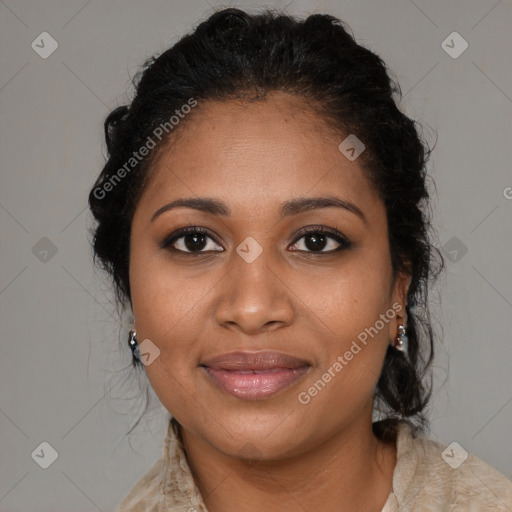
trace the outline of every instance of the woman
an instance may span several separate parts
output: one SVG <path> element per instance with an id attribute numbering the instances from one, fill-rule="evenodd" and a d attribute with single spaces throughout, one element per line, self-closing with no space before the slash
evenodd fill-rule
<path id="1" fill-rule="evenodd" d="M 433 354 L 433 336 L 428 309 L 428 287 L 442 269 L 442 259 L 431 243 L 425 168 L 429 150 L 416 131 L 416 123 L 398 110 L 393 94 L 400 92 L 379 57 L 356 43 L 340 21 L 329 15 L 313 15 L 302 21 L 271 11 L 252 16 L 235 8 L 217 12 L 163 54 L 145 64 L 132 105 L 116 108 L 104 122 L 109 158 L 88 199 L 96 221 L 93 244 L 96 256 L 112 277 L 120 302 L 129 304 L 135 321 L 129 340 L 135 364 L 144 369 L 154 391 L 171 416 L 162 456 L 121 503 L 118 511 L 287 511 L 512 510 L 512 485 L 504 476 L 454 443 L 446 447 L 423 436 L 431 383 L 428 370 Z"/>

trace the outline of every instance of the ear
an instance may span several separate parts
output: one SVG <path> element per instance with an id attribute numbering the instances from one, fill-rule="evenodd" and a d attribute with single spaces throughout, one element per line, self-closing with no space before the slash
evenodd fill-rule
<path id="1" fill-rule="evenodd" d="M 393 284 L 391 295 L 391 302 L 390 306 L 395 314 L 393 318 L 389 323 L 389 336 L 390 344 L 393 344 L 398 332 L 398 325 L 402 324 L 407 325 L 407 317 L 406 310 L 408 289 L 409 289 L 411 278 L 411 274 L 400 272 L 397 275 Z"/>
<path id="2" fill-rule="evenodd" d="M 400 272 L 395 279 L 392 292 L 392 302 L 399 302 L 403 309 L 402 311 L 405 315 L 405 307 L 407 304 L 407 297 L 408 291 L 410 284 L 411 279 L 411 275 L 407 273 Z"/>

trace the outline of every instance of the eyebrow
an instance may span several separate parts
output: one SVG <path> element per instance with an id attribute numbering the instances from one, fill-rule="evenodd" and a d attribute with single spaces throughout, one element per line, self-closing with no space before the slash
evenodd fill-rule
<path id="1" fill-rule="evenodd" d="M 304 197 L 292 199 L 282 203 L 279 212 L 280 218 L 282 218 L 302 213 L 316 209 L 332 207 L 342 208 L 359 216 L 364 223 L 367 223 L 367 219 L 359 207 L 350 202 L 334 196 L 321 196 L 317 197 Z M 178 207 L 186 207 L 214 215 L 227 216 L 231 216 L 231 210 L 225 203 L 217 199 L 197 197 L 191 198 L 183 198 L 177 199 L 165 205 L 157 210 L 151 218 L 151 222 L 165 212 Z"/>

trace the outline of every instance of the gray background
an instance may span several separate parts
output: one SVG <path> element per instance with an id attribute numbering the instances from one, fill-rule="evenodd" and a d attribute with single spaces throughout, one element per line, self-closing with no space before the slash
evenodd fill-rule
<path id="1" fill-rule="evenodd" d="M 140 413 L 143 381 L 132 374 L 124 343 L 128 320 L 116 315 L 107 282 L 93 269 L 87 235 L 90 219 L 86 206 L 87 194 L 104 160 L 102 120 L 113 107 L 127 102 L 131 92 L 131 78 L 145 58 L 168 47 L 221 4 L 204 0 L 168 1 L 7 0 L 0 3 L 0 64 L 1 158 L 0 217 L 1 239 L 0 295 L 2 348 L 0 382 L 0 511 L 113 511 L 123 496 L 161 455 L 166 412 L 153 395 L 152 410 L 130 438 L 124 436 Z M 429 140 L 440 137 L 428 167 L 437 184 L 435 225 L 447 256 L 447 271 L 433 295 L 434 313 L 445 334 L 443 344 L 438 344 L 431 437 L 447 444 L 454 441 L 512 478 L 512 390 L 510 373 L 512 312 L 512 204 L 511 141 L 512 85 L 512 4 L 509 0 L 411 1 L 294 1 L 272 3 L 298 15 L 326 11 L 348 21 L 358 41 L 382 56 L 400 82 L 404 94 L 403 109 L 426 126 Z M 47 469 L 42 469 L 30 455 L 45 440 L 58 452 L 58 459 Z M 58 49 L 45 60 L 30 45 L 45 30 L 58 42 Z M 470 44 L 458 58 L 452 58 L 440 44 L 455 30 Z M 250 8 L 271 4 L 240 2 L 233 5 Z"/>

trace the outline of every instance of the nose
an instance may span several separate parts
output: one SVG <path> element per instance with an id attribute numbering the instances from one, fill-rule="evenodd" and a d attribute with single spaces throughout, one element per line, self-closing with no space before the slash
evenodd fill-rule
<path id="1" fill-rule="evenodd" d="M 218 324 L 228 328 L 238 330 L 248 335 L 255 334 L 281 328 L 292 324 L 294 316 L 293 292 L 285 281 L 284 273 L 279 271 L 276 261 L 266 255 L 271 251 L 265 251 L 254 261 L 247 263 L 238 254 L 234 253 L 233 261 L 229 272 L 216 288 L 218 292 L 218 298 L 216 308 L 216 320 Z"/>

